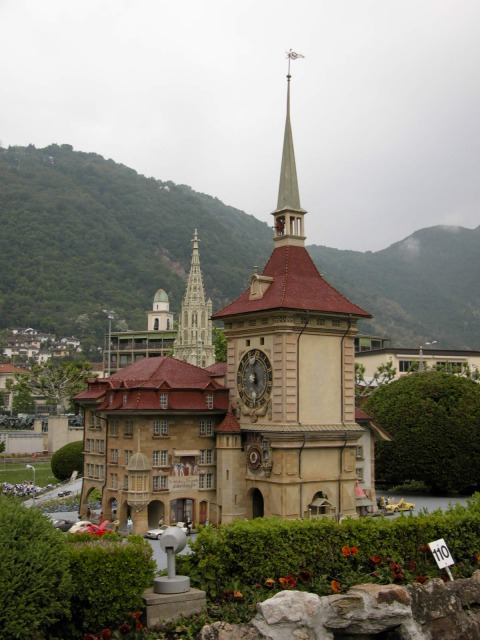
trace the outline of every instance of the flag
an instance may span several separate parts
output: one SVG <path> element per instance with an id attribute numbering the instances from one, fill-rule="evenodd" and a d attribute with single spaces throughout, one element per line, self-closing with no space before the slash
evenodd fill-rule
<path id="1" fill-rule="evenodd" d="M 287 51 L 287 58 L 290 59 L 305 58 L 305 56 L 301 54 L 295 52 L 290 49 L 288 53 Z"/>

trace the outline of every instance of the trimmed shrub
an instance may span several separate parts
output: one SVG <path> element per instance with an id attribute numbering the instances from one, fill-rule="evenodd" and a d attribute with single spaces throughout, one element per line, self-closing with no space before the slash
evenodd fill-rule
<path id="1" fill-rule="evenodd" d="M 331 520 L 284 520 L 269 518 L 261 518 L 250 521 L 239 521 L 216 528 L 206 527 L 201 529 L 193 546 L 194 554 L 177 556 L 177 571 L 190 576 L 192 585 L 205 590 L 214 599 L 231 590 L 268 587 L 280 589 L 295 586 L 323 595 L 365 582 L 386 583 L 390 582 L 405 583 L 441 576 L 427 543 L 444 538 L 455 561 L 452 572 L 456 577 L 466 577 L 480 567 L 480 494 L 476 494 L 467 507 L 458 504 L 444 512 L 439 510 L 431 514 L 405 515 L 395 518 L 372 518 L 348 519 L 339 524 Z"/>
<path id="2" fill-rule="evenodd" d="M 72 585 L 65 542 L 62 534 L 53 527 L 51 521 L 35 509 L 23 507 L 20 503 L 4 496 L 0 496 L 0 637 L 12 640 L 28 638 L 38 640 L 51 636 L 46 632 L 61 617 L 68 616 Z"/>
<path id="3" fill-rule="evenodd" d="M 51 466 L 53 474 L 60 480 L 65 480 L 69 479 L 74 471 L 78 471 L 79 473 L 83 473 L 83 441 L 77 441 L 66 445 L 53 454 L 51 461 Z"/>
<path id="4" fill-rule="evenodd" d="M 83 638 L 83 634 L 119 626 L 128 618 L 129 613 L 144 609 L 144 605 L 141 597 L 146 588 L 151 588 L 157 566 L 152 558 L 153 553 L 150 544 L 138 536 L 131 536 L 126 540 L 115 534 L 107 534 L 101 539 L 85 534 L 68 534 L 66 546 L 73 583 L 73 595 L 71 600 L 72 622 L 65 620 L 61 630 L 61 637 L 70 639 Z"/>

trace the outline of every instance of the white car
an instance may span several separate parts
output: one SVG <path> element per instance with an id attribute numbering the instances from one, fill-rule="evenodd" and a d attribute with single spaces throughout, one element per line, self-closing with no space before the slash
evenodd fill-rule
<path id="1" fill-rule="evenodd" d="M 92 522 L 91 522 L 87 520 L 83 520 L 75 523 L 68 531 L 70 533 L 81 533 L 85 529 L 92 525 Z"/>
<path id="2" fill-rule="evenodd" d="M 161 526 L 153 529 L 149 529 L 146 534 L 147 539 L 148 538 L 155 539 L 160 539 L 161 536 L 165 530 L 169 528 L 168 525 L 163 525 Z"/>
<path id="3" fill-rule="evenodd" d="M 160 539 L 165 530 L 170 527 L 167 525 L 163 525 L 153 529 L 149 529 L 146 534 L 146 538 L 156 539 Z M 189 536 L 189 530 L 184 522 L 177 522 L 176 525 L 170 525 L 172 526 L 176 526 L 180 528 Z"/>

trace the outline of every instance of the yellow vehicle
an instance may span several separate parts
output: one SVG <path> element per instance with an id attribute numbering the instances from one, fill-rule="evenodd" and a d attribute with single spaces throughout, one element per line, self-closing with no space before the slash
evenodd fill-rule
<path id="1" fill-rule="evenodd" d="M 396 512 L 411 511 L 416 507 L 415 503 L 405 501 L 402 497 L 397 504 L 394 502 L 385 504 L 385 510 L 388 512 Z"/>

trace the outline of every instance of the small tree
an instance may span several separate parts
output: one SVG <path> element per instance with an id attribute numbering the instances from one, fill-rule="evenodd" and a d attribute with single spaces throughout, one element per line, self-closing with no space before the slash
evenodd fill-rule
<path id="1" fill-rule="evenodd" d="M 12 394 L 12 411 L 14 414 L 25 413 L 34 413 L 34 399 L 30 390 L 23 379 L 29 374 L 16 374 L 14 379 L 8 379 L 6 382 L 6 387 Z"/>
<path id="2" fill-rule="evenodd" d="M 70 399 L 85 388 L 87 378 L 92 377 L 91 366 L 89 362 L 68 362 L 51 359 L 42 365 L 35 364 L 30 373 L 15 374 L 14 393 L 20 396 L 29 392 L 30 396 L 43 396 L 58 408 L 61 412 L 65 412 L 70 403 Z"/>
<path id="3" fill-rule="evenodd" d="M 60 480 L 65 480 L 71 477 L 71 476 L 74 471 L 83 472 L 83 441 L 79 441 L 70 443 L 61 448 L 53 454 L 51 461 L 51 466 L 53 474 Z"/>
<path id="4" fill-rule="evenodd" d="M 1 568 L 0 591 L 0 637 L 14 639 L 32 638 L 36 640 L 48 636 L 47 630 L 58 620 L 69 614 L 72 585 L 67 551 L 63 537 L 52 525 L 48 518 L 35 509 L 25 507 L 12 499 L 0 495 L 0 548 Z"/>
<path id="5" fill-rule="evenodd" d="M 377 477 L 391 486 L 409 480 L 416 480 L 424 483 L 436 493 L 453 493 L 479 483 L 480 473 L 480 385 L 469 379 L 437 371 L 425 371 L 411 374 L 378 389 L 366 400 L 365 409 L 372 418 L 393 436 L 393 442 L 377 444 L 375 460 Z"/>
<path id="6" fill-rule="evenodd" d="M 355 364 L 355 394 L 357 406 L 361 406 L 365 398 L 371 395 L 374 390 L 383 385 L 389 383 L 395 378 L 397 371 L 390 360 L 389 362 L 379 365 L 379 366 L 371 378 L 365 378 L 365 366 L 357 362 Z"/>
<path id="7" fill-rule="evenodd" d="M 216 362 L 226 362 L 227 358 L 227 341 L 225 336 L 224 331 L 216 327 L 213 327 L 213 342 L 215 349 L 215 358 Z"/>

